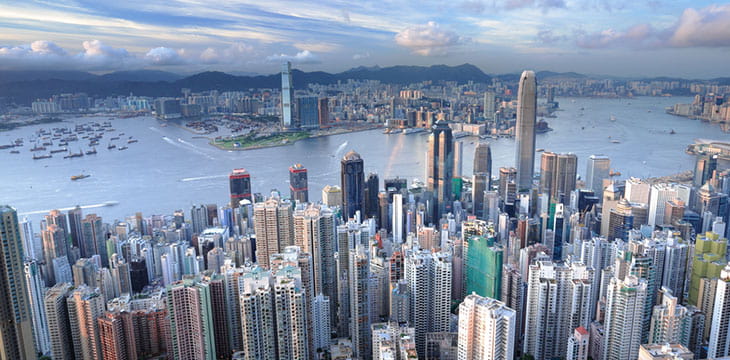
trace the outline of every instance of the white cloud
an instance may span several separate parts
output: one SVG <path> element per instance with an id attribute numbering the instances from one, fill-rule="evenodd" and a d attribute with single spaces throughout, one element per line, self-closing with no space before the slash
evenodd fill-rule
<path id="1" fill-rule="evenodd" d="M 399 45 L 411 49 L 414 53 L 425 56 L 438 55 L 444 55 L 448 53 L 451 48 L 460 44 L 463 40 L 459 35 L 452 31 L 442 28 L 435 22 L 431 21 L 425 24 L 413 26 L 405 29 L 395 35 L 395 42 Z"/>
<path id="2" fill-rule="evenodd" d="M 313 53 L 308 50 L 304 50 L 299 52 L 294 55 L 281 54 L 277 54 L 269 56 L 265 59 L 269 62 L 278 63 L 282 63 L 288 61 L 295 63 L 302 64 L 315 64 L 320 63 L 319 58 Z"/>
<path id="3" fill-rule="evenodd" d="M 326 53 L 336 51 L 340 46 L 336 44 L 323 42 L 299 42 L 292 45 L 297 49 L 303 51 L 305 50 L 317 52 L 321 53 L 324 52 Z"/>
<path id="4" fill-rule="evenodd" d="M 209 47 L 202 51 L 199 57 L 203 64 L 233 64 L 242 63 L 244 58 L 250 56 L 254 49 L 252 46 L 242 42 L 237 42 L 224 49 L 219 50 Z"/>
<path id="5" fill-rule="evenodd" d="M 173 49 L 165 47 L 158 47 L 149 50 L 146 54 L 145 58 L 155 65 L 179 65 L 187 63 L 187 60 L 183 58 L 184 52 L 183 48 L 177 51 Z"/>
<path id="6" fill-rule="evenodd" d="M 370 52 L 365 51 L 367 52 L 360 54 L 361 53 L 355 54 L 352 56 L 353 60 L 358 60 L 365 59 L 370 57 Z"/>

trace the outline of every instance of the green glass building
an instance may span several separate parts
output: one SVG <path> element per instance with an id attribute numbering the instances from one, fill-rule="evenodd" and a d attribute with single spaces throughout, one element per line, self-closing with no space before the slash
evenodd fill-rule
<path id="1" fill-rule="evenodd" d="M 495 241 L 494 237 L 479 236 L 473 236 L 469 238 L 465 247 L 466 269 L 466 293 L 470 294 L 475 293 L 481 296 L 496 299 L 501 299 L 501 284 L 504 249 L 499 245 L 495 245 Z"/>

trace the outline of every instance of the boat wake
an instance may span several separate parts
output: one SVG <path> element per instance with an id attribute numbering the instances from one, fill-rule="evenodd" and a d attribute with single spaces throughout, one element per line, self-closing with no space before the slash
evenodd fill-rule
<path id="1" fill-rule="evenodd" d="M 96 204 L 87 205 L 79 206 L 83 209 L 89 209 L 105 207 L 114 206 L 120 203 L 117 201 L 105 201 L 107 202 Z M 32 215 L 48 213 L 54 209 L 49 209 L 47 210 L 42 210 L 20 213 L 18 215 Z M 73 209 L 76 207 L 68 207 L 66 208 L 61 208 L 56 210 L 64 211 L 68 211 Z"/>
<path id="2" fill-rule="evenodd" d="M 184 178 L 179 181 L 183 182 L 196 181 L 213 179 L 224 178 L 228 176 L 229 175 L 210 175 L 212 176 L 192 177 L 188 178 Z"/>

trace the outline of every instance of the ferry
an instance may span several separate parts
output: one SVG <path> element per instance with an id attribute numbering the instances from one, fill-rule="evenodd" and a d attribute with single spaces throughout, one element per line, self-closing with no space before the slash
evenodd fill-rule
<path id="1" fill-rule="evenodd" d="M 71 176 L 71 180 L 75 181 L 78 180 L 90 177 L 90 175 L 82 174 L 78 175 Z"/>

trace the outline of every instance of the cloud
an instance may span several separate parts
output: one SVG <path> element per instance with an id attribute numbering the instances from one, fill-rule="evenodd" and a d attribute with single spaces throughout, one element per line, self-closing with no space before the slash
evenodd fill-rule
<path id="1" fill-rule="evenodd" d="M 560 35 L 555 34 L 552 29 L 544 29 L 537 32 L 537 41 L 544 44 L 554 44 L 566 40 L 566 36 Z"/>
<path id="2" fill-rule="evenodd" d="M 608 29 L 592 33 L 578 32 L 576 38 L 576 45 L 583 48 L 592 48 L 624 47 L 643 48 L 692 47 L 730 47 L 730 4 L 724 5 L 711 5 L 698 10 L 691 8 L 685 9 L 675 24 L 662 29 L 657 29 L 648 24 L 637 24 L 623 31 Z"/>
<path id="3" fill-rule="evenodd" d="M 245 58 L 250 56 L 254 49 L 252 46 L 242 42 L 237 42 L 222 50 L 209 47 L 202 51 L 199 57 L 200 61 L 204 64 L 236 64 L 243 63 Z"/>
<path id="4" fill-rule="evenodd" d="M 149 50 L 146 54 L 145 58 L 155 65 L 179 65 L 186 64 L 187 60 L 183 58 L 184 52 L 182 49 L 178 51 L 170 48 L 164 47 L 158 47 Z"/>
<path id="5" fill-rule="evenodd" d="M 431 21 L 423 25 L 417 25 L 405 29 L 395 35 L 395 42 L 399 45 L 410 49 L 415 53 L 423 56 L 442 55 L 446 55 L 450 49 L 462 43 L 463 39 L 459 35 L 452 31 L 446 29 L 442 29 L 436 22 Z"/>
<path id="6" fill-rule="evenodd" d="M 127 52 L 125 49 L 108 46 L 97 40 L 83 41 L 82 46 L 83 50 L 75 55 L 71 55 L 64 49 L 52 42 L 44 40 L 38 40 L 30 44 L 11 47 L 0 47 L 0 60 L 2 68 L 15 69 L 50 69 L 85 70 L 89 71 L 125 69 L 143 66 L 144 61 Z"/>
<path id="7" fill-rule="evenodd" d="M 566 0 L 494 0 L 490 1 L 476 0 L 467 0 L 460 3 L 459 7 L 464 10 L 471 13 L 483 13 L 487 10 L 497 11 L 502 10 L 507 10 L 505 11 L 527 8 L 537 8 L 546 11 L 550 9 L 560 9 L 567 8 Z"/>
<path id="8" fill-rule="evenodd" d="M 294 47 L 301 51 L 307 50 L 321 53 L 324 52 L 332 52 L 339 49 L 340 45 L 330 43 L 322 42 L 299 42 L 293 44 Z"/>
<path id="9" fill-rule="evenodd" d="M 367 52 L 360 54 L 361 53 L 355 54 L 352 56 L 353 60 L 358 60 L 365 59 L 370 57 L 370 52 L 365 51 Z"/>
<path id="10" fill-rule="evenodd" d="M 318 56 L 308 50 L 304 50 L 299 52 L 294 55 L 281 54 L 277 54 L 269 56 L 266 59 L 267 62 L 277 63 L 281 63 L 289 61 L 294 63 L 303 64 L 316 64 L 320 63 Z"/>

